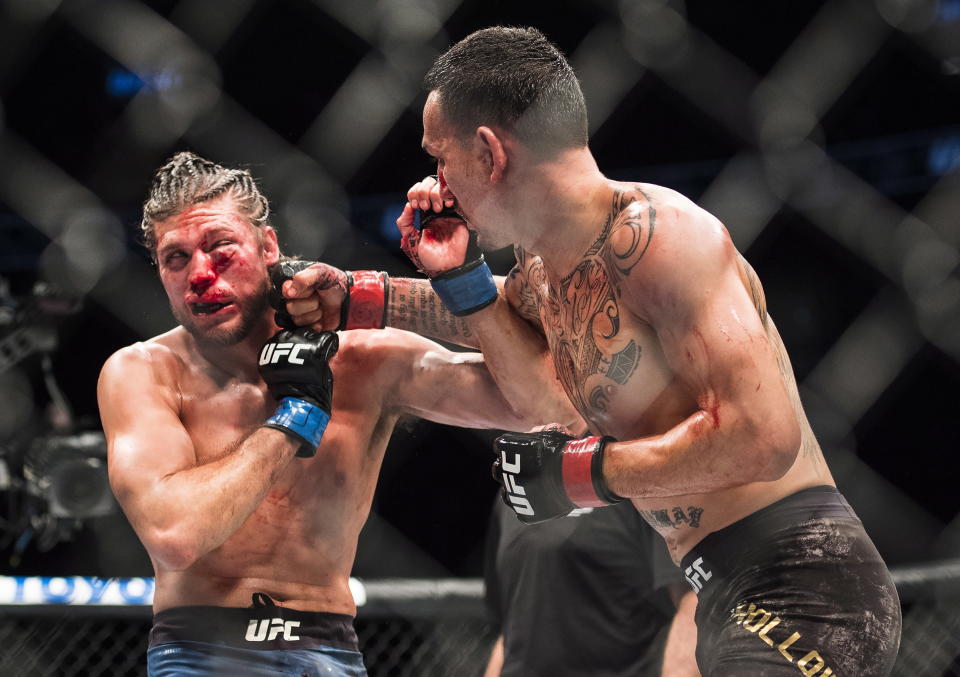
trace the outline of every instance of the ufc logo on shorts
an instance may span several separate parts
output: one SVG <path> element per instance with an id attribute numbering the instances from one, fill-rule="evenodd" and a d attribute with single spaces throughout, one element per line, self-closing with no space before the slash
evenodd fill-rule
<path id="1" fill-rule="evenodd" d="M 299 635 L 293 635 L 292 630 L 300 626 L 300 621 L 284 621 L 280 617 L 271 619 L 251 620 L 248 625 L 245 637 L 246 641 L 256 642 L 265 641 L 274 641 L 281 633 L 284 640 L 296 640 L 300 639 Z"/>
<path id="2" fill-rule="evenodd" d="M 272 363 L 277 364 L 285 354 L 289 363 L 302 365 L 304 362 L 302 358 L 298 357 L 300 350 L 308 346 L 304 344 L 282 343 L 275 344 L 267 343 L 262 350 L 259 359 L 259 364 L 264 365 Z"/>
<path id="3" fill-rule="evenodd" d="M 515 455 L 515 460 L 512 464 L 507 461 L 507 451 L 501 453 L 501 469 L 507 497 L 515 512 L 522 515 L 534 515 L 534 511 L 529 501 L 526 497 L 526 492 L 523 486 L 516 483 L 516 476 L 520 470 L 520 458 L 519 454 Z"/>
<path id="4" fill-rule="evenodd" d="M 702 566 L 703 562 L 703 558 L 699 556 L 691 565 L 685 569 L 684 574 L 686 579 L 696 593 L 703 589 L 705 582 L 709 580 L 712 576 L 712 572 L 705 570 Z"/>

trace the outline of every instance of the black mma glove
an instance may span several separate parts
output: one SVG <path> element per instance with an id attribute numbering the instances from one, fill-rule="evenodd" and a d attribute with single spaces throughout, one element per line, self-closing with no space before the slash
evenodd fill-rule
<path id="1" fill-rule="evenodd" d="M 557 431 L 544 431 L 535 433 L 506 433 L 493 442 L 497 457 L 493 465 L 494 478 L 502 484 L 501 497 L 523 523 L 532 524 L 567 515 L 576 508 L 606 506 L 624 500 L 608 488 L 602 476 L 602 461 L 604 446 L 614 438 L 596 436 L 578 439 Z"/>
<path id="2" fill-rule="evenodd" d="M 341 306 L 340 321 L 336 331 L 367 328 L 379 329 L 385 327 L 386 305 L 386 292 L 389 281 L 387 273 L 380 271 L 343 271 L 327 266 L 344 277 L 345 297 Z M 296 329 L 297 326 L 286 309 L 286 299 L 282 293 L 283 283 L 292 278 L 297 273 L 318 263 L 314 261 L 290 260 L 280 262 L 270 267 L 271 291 L 269 297 L 270 304 L 275 310 L 275 323 L 285 329 Z"/>
<path id="3" fill-rule="evenodd" d="M 259 371 L 271 395 L 280 402 L 276 412 L 262 425 L 287 433 L 302 443 L 296 455 L 304 458 L 314 456 L 330 417 L 332 396 L 333 378 L 328 362 L 337 352 L 340 343 L 337 334 L 332 332 L 317 333 L 307 329 L 280 331 L 265 343 L 259 357 Z"/>

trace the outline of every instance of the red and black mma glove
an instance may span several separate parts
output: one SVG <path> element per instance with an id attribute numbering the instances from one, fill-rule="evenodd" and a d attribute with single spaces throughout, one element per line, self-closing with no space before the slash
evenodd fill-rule
<path id="1" fill-rule="evenodd" d="M 502 484 L 501 495 L 503 500 L 514 511 L 521 522 L 532 524 L 567 515 L 576 508 L 607 506 L 625 500 L 608 488 L 602 474 L 603 447 L 614 438 L 595 436 L 578 439 L 557 431 L 543 431 L 534 433 L 506 433 L 493 442 L 497 457 L 493 464 L 494 479 Z"/>
<path id="2" fill-rule="evenodd" d="M 449 311 L 454 315 L 460 317 L 472 314 L 494 303 L 499 294 L 491 272 L 478 245 L 476 232 L 470 230 L 468 242 L 463 263 L 446 271 L 428 271 L 424 269 L 416 252 L 418 242 L 423 231 L 428 228 L 449 229 L 465 225 L 463 218 L 453 209 L 445 208 L 439 212 L 417 210 L 419 226 L 410 236 L 401 242 L 401 247 L 421 272 L 427 274 L 434 290 Z"/>
<path id="3" fill-rule="evenodd" d="M 259 356 L 259 371 L 271 395 L 280 402 L 276 411 L 263 425 L 286 433 L 301 443 L 296 456 L 306 458 L 314 456 L 330 418 L 333 383 L 333 377 L 328 362 L 338 352 L 339 340 L 335 332 L 315 332 L 303 328 L 294 330 L 281 330 L 265 343 Z"/>
<path id="4" fill-rule="evenodd" d="M 341 306 L 340 322 L 336 331 L 368 328 L 381 329 L 385 326 L 387 290 L 390 278 L 385 271 L 340 271 L 343 276 L 342 286 L 346 295 Z M 275 321 L 281 328 L 290 329 L 297 328 L 286 308 L 287 299 L 282 294 L 283 283 L 292 278 L 297 273 L 318 263 L 313 261 L 291 260 L 280 262 L 269 268 L 272 287 L 269 297 L 271 306 L 275 309 Z"/>

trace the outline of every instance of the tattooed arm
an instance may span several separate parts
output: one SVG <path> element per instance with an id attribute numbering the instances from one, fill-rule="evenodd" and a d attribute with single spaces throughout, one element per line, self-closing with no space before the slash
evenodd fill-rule
<path id="1" fill-rule="evenodd" d="M 446 309 L 427 279 L 391 278 L 389 285 L 386 325 L 471 348 L 478 348 L 479 344 L 466 318 L 455 316 Z M 538 307 L 529 288 L 526 284 L 518 266 L 515 266 L 506 277 L 494 276 L 495 281 L 503 297 L 523 319 L 527 321 L 534 330 L 542 334 Z"/>
<path id="2" fill-rule="evenodd" d="M 427 279 L 389 278 L 384 294 L 386 325 L 471 348 L 477 348 L 478 344 L 464 319 L 452 315 L 443 305 Z M 336 330 L 341 324 L 341 311 L 348 292 L 349 285 L 346 272 L 324 263 L 318 262 L 298 272 L 282 286 L 287 311 L 297 326 L 308 326 L 317 331 Z M 497 284 L 502 288 L 504 278 L 497 278 Z M 383 306 L 378 306 L 376 314 L 378 318 Z M 351 308 L 360 301 L 351 299 Z"/>
<path id="3" fill-rule="evenodd" d="M 779 480 L 794 464 L 800 444 L 800 425 L 778 364 L 776 348 L 767 336 L 760 284 L 745 284 L 740 257 L 723 226 L 709 214 L 685 201 L 656 208 L 657 230 L 642 251 L 635 246 L 638 240 L 635 224 L 625 223 L 611 234 L 609 262 L 617 275 L 624 307 L 653 327 L 663 356 L 663 371 L 691 397 L 693 412 L 666 432 L 634 441 L 624 441 L 608 445 L 602 469 L 612 491 L 627 497 L 662 497 L 681 494 L 705 493 L 754 482 Z"/>
<path id="4" fill-rule="evenodd" d="M 464 318 L 455 316 L 446 309 L 427 279 L 401 278 L 391 278 L 389 283 L 386 318 L 386 325 L 463 346 L 476 349 L 480 346 Z M 502 289 L 502 278 L 495 280 Z"/>
<path id="5" fill-rule="evenodd" d="M 503 292 L 493 304 L 465 318 L 479 345 L 489 369 L 505 398 L 519 414 L 529 418 L 531 409 L 554 412 L 550 420 L 540 420 L 544 424 L 560 423 L 574 435 L 584 434 L 589 427 L 571 402 L 558 377 L 539 317 L 538 307 L 521 269 L 522 263 L 513 269 L 504 281 Z"/>
<path id="6" fill-rule="evenodd" d="M 405 278 L 389 278 L 386 290 L 386 325 L 469 348 L 478 348 L 479 344 L 465 318 L 455 316 L 446 309 L 427 279 Z M 288 311 L 298 326 L 310 326 L 318 331 L 335 330 L 340 322 L 341 308 L 347 289 L 346 273 L 327 264 L 317 263 L 306 270 L 299 272 L 284 287 Z M 541 333 L 538 310 L 529 289 L 522 280 L 519 270 L 516 266 L 507 277 L 496 276 L 495 281 L 502 294 L 524 319 Z"/>

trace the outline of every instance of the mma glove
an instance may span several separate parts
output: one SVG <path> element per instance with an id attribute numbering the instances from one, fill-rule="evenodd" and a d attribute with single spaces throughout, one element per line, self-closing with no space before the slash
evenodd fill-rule
<path id="1" fill-rule="evenodd" d="M 464 316 L 472 314 L 494 303 L 499 294 L 491 272 L 478 245 L 476 232 L 470 230 L 468 242 L 463 263 L 449 270 L 431 274 L 423 269 L 415 252 L 420 233 L 425 229 L 441 223 L 445 220 L 453 220 L 462 223 L 463 219 L 454 209 L 445 208 L 439 212 L 417 210 L 419 218 L 419 228 L 415 241 L 402 242 L 402 247 L 421 272 L 428 274 L 432 287 L 448 310 L 455 316 Z"/>
<path id="2" fill-rule="evenodd" d="M 502 485 L 501 498 L 514 511 L 521 522 L 532 524 L 567 515 L 577 507 L 598 507 L 610 505 L 625 500 L 608 488 L 602 474 L 603 447 L 614 438 L 595 436 L 577 439 L 557 431 L 544 431 L 533 433 L 507 433 L 495 439 L 494 446 L 497 457 L 492 467 L 494 478 Z"/>
<path id="3" fill-rule="evenodd" d="M 335 332 L 316 332 L 306 329 L 280 330 L 265 343 L 259 356 L 259 371 L 270 393 L 280 403 L 275 412 L 263 425 L 283 432 L 301 442 L 296 455 L 303 458 L 313 457 L 330 419 L 333 379 L 328 362 L 338 352 L 339 340 Z"/>
<path id="4" fill-rule="evenodd" d="M 344 271 L 346 282 L 346 294 L 341 307 L 340 322 L 336 331 L 368 328 L 379 329 L 385 327 L 387 290 L 389 278 L 386 272 L 378 271 Z M 282 293 L 283 283 L 293 278 L 295 274 L 319 263 L 314 261 L 288 260 L 276 264 L 270 267 L 271 290 L 269 297 L 270 303 L 275 311 L 275 321 L 281 328 L 293 330 L 298 328 L 286 308 L 286 299 Z"/>

